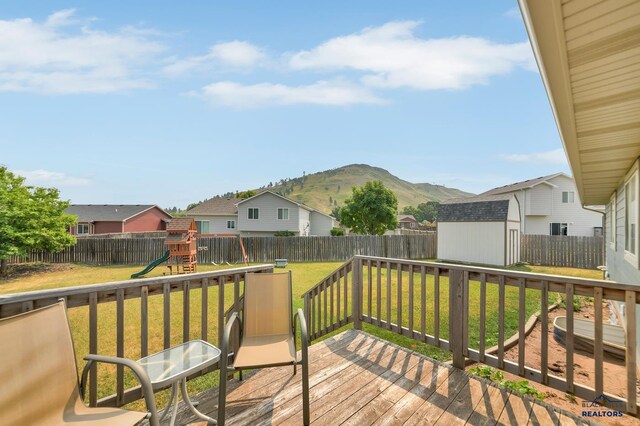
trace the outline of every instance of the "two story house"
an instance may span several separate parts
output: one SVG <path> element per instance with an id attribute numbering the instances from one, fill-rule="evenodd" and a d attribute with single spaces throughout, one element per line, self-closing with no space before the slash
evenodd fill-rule
<path id="1" fill-rule="evenodd" d="M 480 195 L 483 196 L 514 194 L 520 205 L 520 220 L 521 232 L 525 234 L 582 236 L 602 236 L 603 214 L 583 208 L 580 199 L 574 180 L 569 176 L 563 173 L 556 173 L 551 175 L 536 178 L 492 189 Z"/>
<path id="2" fill-rule="evenodd" d="M 332 217 L 305 205 L 270 191 L 264 191 L 252 197 L 244 199 L 216 197 L 206 201 L 186 212 L 187 216 L 195 219 L 199 235 L 219 235 L 270 236 L 276 232 L 289 231 L 298 236 L 329 236 L 335 222 Z"/>

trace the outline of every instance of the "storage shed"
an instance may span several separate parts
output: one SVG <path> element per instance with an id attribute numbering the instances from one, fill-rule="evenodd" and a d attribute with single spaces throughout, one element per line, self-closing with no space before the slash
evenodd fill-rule
<path id="1" fill-rule="evenodd" d="M 502 266 L 511 265 L 520 262 L 520 206 L 515 196 L 511 194 L 482 196 L 460 199 L 454 199 L 442 202 L 438 208 L 437 231 L 437 248 L 438 258 L 442 260 Z"/>

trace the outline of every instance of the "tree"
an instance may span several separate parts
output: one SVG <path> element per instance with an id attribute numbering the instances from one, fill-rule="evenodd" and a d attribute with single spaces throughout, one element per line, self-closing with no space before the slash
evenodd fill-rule
<path id="1" fill-rule="evenodd" d="M 352 188 L 352 197 L 345 201 L 345 206 L 340 209 L 341 224 L 351 229 L 352 232 L 360 234 L 382 235 L 387 230 L 392 230 L 396 228 L 397 224 L 397 198 L 393 192 L 385 187 L 381 181 L 368 181 L 364 186 L 357 188 Z"/>
<path id="2" fill-rule="evenodd" d="M 75 244 L 76 240 L 67 230 L 77 222 L 75 217 L 63 212 L 69 206 L 69 202 L 60 200 L 58 190 L 54 188 L 31 187 L 24 184 L 25 179 L 12 173 L 4 166 L 0 166 L 0 274 L 5 274 L 7 269 L 7 259 L 12 256 L 25 256 L 31 250 L 45 250 L 54 252 Z"/>
<path id="3" fill-rule="evenodd" d="M 239 192 L 236 194 L 236 197 L 242 199 L 246 199 L 252 197 L 256 195 L 256 191 L 254 190 L 249 190 L 245 191 Z"/>
<path id="4" fill-rule="evenodd" d="M 430 222 L 434 222 L 437 218 L 437 214 L 439 202 L 435 201 L 427 201 L 429 202 L 419 204 L 417 207 L 422 213 L 424 217 L 422 220 L 426 220 Z"/>
<path id="5" fill-rule="evenodd" d="M 338 221 L 340 221 L 340 207 L 337 206 L 333 208 L 331 212 L 331 216 L 332 216 Z"/>

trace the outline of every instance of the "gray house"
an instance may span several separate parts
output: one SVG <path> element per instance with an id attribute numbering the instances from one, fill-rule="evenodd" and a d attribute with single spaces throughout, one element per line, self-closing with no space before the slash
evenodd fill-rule
<path id="1" fill-rule="evenodd" d="M 300 236 L 328 236 L 335 223 L 332 217 L 305 205 L 270 191 L 264 191 L 252 197 L 244 199 L 215 197 L 202 203 L 187 212 L 188 216 L 195 219 L 199 235 L 218 235 L 269 236 L 280 231 L 288 231 Z"/>
<path id="2" fill-rule="evenodd" d="M 601 1 L 593 8 L 591 2 L 573 2 L 561 5 L 554 0 L 519 0 L 529 35 L 582 203 L 589 205 L 606 205 L 606 264 L 608 277 L 616 281 L 640 286 L 639 214 L 640 186 L 638 181 L 640 148 L 640 45 L 637 39 L 640 29 L 640 2 Z M 640 324 L 640 310 L 636 309 L 636 319 Z"/>
<path id="3" fill-rule="evenodd" d="M 438 208 L 437 235 L 437 251 L 439 259 L 458 262 L 505 266 L 517 263 L 520 259 L 520 208 L 517 198 L 512 194 L 502 194 L 498 195 L 481 196 L 443 201 Z"/>

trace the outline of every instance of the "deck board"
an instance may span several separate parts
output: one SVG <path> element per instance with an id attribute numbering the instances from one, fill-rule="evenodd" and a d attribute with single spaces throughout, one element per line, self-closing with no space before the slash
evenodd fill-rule
<path id="1" fill-rule="evenodd" d="M 583 424 L 580 419 L 533 399 L 526 398 L 457 369 L 360 331 L 349 330 L 310 347 L 310 396 L 312 425 L 397 425 L 440 424 L 444 425 L 469 424 Z M 281 367 L 255 371 L 242 381 L 231 380 L 228 385 L 227 408 L 227 425 L 299 425 L 302 421 L 301 368 L 295 376 L 292 367 Z M 199 403 L 199 410 L 217 418 L 217 389 L 210 389 L 194 397 Z M 181 403 L 177 419 L 177 424 L 205 425 L 188 412 Z"/>

